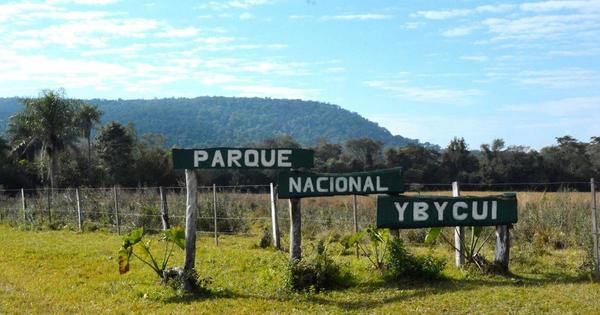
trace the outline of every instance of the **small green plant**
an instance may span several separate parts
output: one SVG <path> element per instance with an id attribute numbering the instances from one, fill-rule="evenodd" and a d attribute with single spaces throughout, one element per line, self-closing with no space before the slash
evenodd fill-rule
<path id="1" fill-rule="evenodd" d="M 446 261 L 442 259 L 436 258 L 430 255 L 422 256 L 416 256 L 409 253 L 406 249 L 401 239 L 393 239 L 388 244 L 388 256 L 386 256 L 386 263 L 387 267 L 386 276 L 391 279 L 397 280 L 408 279 L 426 279 L 430 280 L 434 279 L 438 279 L 442 277 L 442 272 L 446 265 Z"/>
<path id="2" fill-rule="evenodd" d="M 290 262 L 288 267 L 285 286 L 290 290 L 297 291 L 319 292 L 337 287 L 347 286 L 351 281 L 351 277 L 349 273 L 342 270 L 328 254 L 329 246 L 330 242 L 319 241 L 312 255 L 302 260 Z"/>
<path id="3" fill-rule="evenodd" d="M 261 248 L 267 248 L 271 246 L 272 242 L 272 240 L 271 233 L 267 227 L 266 227 L 262 229 L 262 233 L 260 238 L 259 241 L 258 246 Z"/>
<path id="4" fill-rule="evenodd" d="M 350 246 L 358 245 L 361 252 L 366 256 L 373 267 L 381 272 L 385 269 L 385 265 L 384 258 L 385 258 L 389 240 L 389 229 L 380 229 L 370 226 L 366 229 L 356 233 L 347 241 L 347 245 Z M 369 242 L 363 242 L 366 237 Z"/>
<path id="5" fill-rule="evenodd" d="M 483 234 L 483 227 L 479 226 L 465 228 L 465 232 L 468 228 L 470 231 L 470 236 L 467 240 L 467 237 L 463 238 L 463 242 L 461 243 L 463 250 L 462 254 L 465 259 L 465 267 L 476 266 L 481 272 L 489 271 L 490 264 L 480 252 L 483 247 L 492 235 L 492 233 L 488 233 L 484 239 Z M 439 237 L 456 250 L 454 243 L 445 238 L 442 232 L 442 227 L 435 227 L 430 229 L 425 238 L 425 243 L 430 244 L 434 242 Z"/>
<path id="6" fill-rule="evenodd" d="M 124 274 L 129 271 L 131 255 L 135 257 L 148 266 L 166 283 L 173 273 L 165 272 L 169 261 L 172 255 L 175 245 L 181 249 L 185 249 L 185 231 L 181 228 L 177 227 L 162 231 L 162 236 L 161 241 L 164 241 L 165 245 L 164 254 L 161 262 L 151 253 L 151 241 L 142 242 L 146 230 L 142 227 L 133 230 L 123 238 L 123 242 L 118 256 L 119 270 L 120 274 Z"/>

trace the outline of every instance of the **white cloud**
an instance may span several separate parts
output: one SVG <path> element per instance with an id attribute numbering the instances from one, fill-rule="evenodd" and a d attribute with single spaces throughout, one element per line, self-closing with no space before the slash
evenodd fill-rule
<path id="1" fill-rule="evenodd" d="M 471 26 L 464 26 L 462 27 L 458 27 L 447 30 L 443 32 L 442 33 L 443 36 L 448 37 L 456 37 L 468 35 L 472 33 L 476 28 L 477 27 Z"/>
<path id="2" fill-rule="evenodd" d="M 542 12 L 562 10 L 575 10 L 588 13 L 593 12 L 600 12 L 600 2 L 596 0 L 591 0 L 589 1 L 548 1 L 536 2 L 524 3 L 520 5 L 520 9 L 524 11 Z"/>
<path id="3" fill-rule="evenodd" d="M 473 9 L 459 9 L 437 10 L 418 11 L 418 12 L 411 14 L 411 17 L 421 17 L 432 20 L 442 20 L 460 17 L 464 17 L 472 14 L 479 13 L 502 13 L 507 12 L 513 10 L 516 6 L 509 4 L 500 4 L 496 5 L 485 5 L 479 6 Z"/>
<path id="4" fill-rule="evenodd" d="M 120 2 L 120 0 L 48 0 L 47 3 L 52 4 L 70 4 L 89 5 L 105 5 Z"/>
<path id="5" fill-rule="evenodd" d="M 466 55 L 460 57 L 461 60 L 470 61 L 481 62 L 485 62 L 489 60 L 490 59 L 486 56 L 482 55 Z"/>
<path id="6" fill-rule="evenodd" d="M 394 18 L 393 17 L 392 15 L 378 14 L 347 14 L 345 15 L 323 16 L 322 19 L 325 20 L 382 20 Z"/>
<path id="7" fill-rule="evenodd" d="M 253 16 L 252 14 L 248 12 L 245 12 L 241 14 L 240 13 L 239 18 L 242 20 L 247 20 L 252 19 L 254 18 L 254 14 Z"/>
<path id="8" fill-rule="evenodd" d="M 415 101 L 427 103 L 445 104 L 460 105 L 468 105 L 473 104 L 476 97 L 482 95 L 481 91 L 474 89 L 453 89 L 434 87 L 421 87 L 409 86 L 405 80 L 396 80 L 394 81 L 366 81 L 365 84 L 370 87 L 392 92 L 394 96 L 405 99 L 409 99 Z"/>
<path id="9" fill-rule="evenodd" d="M 209 1 L 208 3 L 200 5 L 196 8 L 201 9 L 217 10 L 218 11 L 230 9 L 248 9 L 255 6 L 267 5 L 273 2 L 270 0 L 231 0 L 229 1 Z"/>
<path id="10" fill-rule="evenodd" d="M 493 40 L 523 40 L 546 39 L 552 39 L 582 37 L 586 38 L 595 36 L 599 34 L 600 20 L 600 14 L 575 14 L 573 15 L 546 15 L 522 17 L 514 19 L 504 18 L 494 18 L 486 19 L 481 23 L 488 27 L 489 32 L 495 35 Z"/>
<path id="11" fill-rule="evenodd" d="M 192 37 L 196 36 L 199 32 L 198 28 L 192 27 L 188 27 L 186 28 L 182 28 L 178 29 L 176 28 L 172 28 L 162 32 L 158 33 L 156 36 L 160 38 L 162 37 L 167 38 L 181 38 Z"/>
<path id="12" fill-rule="evenodd" d="M 502 110 L 505 111 L 523 113 L 540 113 L 555 116 L 562 116 L 572 114 L 581 114 L 586 115 L 589 113 L 596 113 L 600 112 L 600 96 L 590 96 L 588 97 L 576 97 L 560 99 L 561 100 L 548 101 L 535 104 L 523 104 L 503 106 Z"/>
<path id="13" fill-rule="evenodd" d="M 458 17 L 466 16 L 472 13 L 472 10 L 468 9 L 452 9 L 448 10 L 441 10 L 419 11 L 411 15 L 413 17 L 423 17 L 427 19 L 436 20 L 440 20 Z"/>

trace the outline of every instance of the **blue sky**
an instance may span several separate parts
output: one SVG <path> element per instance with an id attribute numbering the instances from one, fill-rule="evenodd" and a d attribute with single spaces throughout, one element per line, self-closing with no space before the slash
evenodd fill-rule
<path id="1" fill-rule="evenodd" d="M 525 145 L 537 148 L 554 143 L 554 137 L 570 134 L 583 141 L 600 134 L 600 1 L 548 1 L 532 2 L 450 1 L 268 0 L 180 1 L 50 0 L 46 1 L 0 2 L 0 96 L 35 96 L 41 89 L 64 87 L 71 98 L 118 98 L 191 97 L 209 95 L 297 98 L 334 103 L 379 123 L 393 133 L 445 146 L 455 136 L 463 136 L 473 149 L 496 138 L 504 138 L 509 145 Z"/>

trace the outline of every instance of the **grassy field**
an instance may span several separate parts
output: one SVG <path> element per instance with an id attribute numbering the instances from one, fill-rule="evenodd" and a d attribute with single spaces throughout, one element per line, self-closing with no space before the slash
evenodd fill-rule
<path id="1" fill-rule="evenodd" d="M 420 253 L 433 251 L 436 256 L 446 257 L 450 263 L 444 272 L 447 279 L 428 283 L 385 283 L 375 271 L 370 269 L 366 259 L 357 259 L 351 256 L 337 256 L 335 260 L 346 266 L 355 277 L 355 283 L 350 288 L 315 294 L 290 293 L 282 289 L 287 255 L 274 250 L 257 248 L 258 239 L 254 237 L 226 236 L 221 238 L 220 246 L 216 247 L 212 239 L 203 237 L 198 239 L 197 268 L 202 277 L 211 277 L 210 289 L 214 292 L 214 297 L 201 299 L 178 295 L 175 291 L 158 283 L 156 277 L 138 261 L 133 261 L 130 273 L 122 276 L 118 273 L 116 255 L 121 239 L 117 235 L 98 232 L 81 234 L 70 231 L 22 231 L 0 224 L 0 313 L 113 313 L 216 313 L 239 314 L 274 313 L 441 313 L 597 313 L 600 308 L 600 284 L 591 282 L 580 270 L 586 256 L 583 251 L 573 248 L 559 250 L 538 248 L 533 251 L 530 245 L 512 247 L 511 268 L 515 275 L 511 278 L 465 273 L 451 266 L 452 252 L 442 244 L 432 248 L 413 245 L 410 250 Z M 182 264 L 182 252 L 175 257 L 176 264 Z M 310 244 L 304 244 L 305 251 L 310 251 Z"/>

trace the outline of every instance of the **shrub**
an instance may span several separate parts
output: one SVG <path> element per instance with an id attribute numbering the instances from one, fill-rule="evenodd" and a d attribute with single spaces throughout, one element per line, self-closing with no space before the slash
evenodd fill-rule
<path id="1" fill-rule="evenodd" d="M 388 254 L 386 257 L 387 271 L 386 276 L 391 279 L 397 280 L 412 279 L 438 279 L 442 277 L 442 272 L 446 265 L 446 261 L 442 259 L 436 258 L 430 255 L 420 256 L 416 256 L 409 253 L 406 249 L 401 239 L 394 239 L 388 242 Z"/>
<path id="2" fill-rule="evenodd" d="M 323 241 L 319 241 L 312 255 L 302 260 L 290 262 L 288 266 L 286 281 L 286 287 L 291 290 L 296 291 L 302 291 L 317 292 L 334 288 L 347 286 L 351 281 L 351 277 L 349 273 L 345 271 L 328 256 L 328 244 Z"/>

